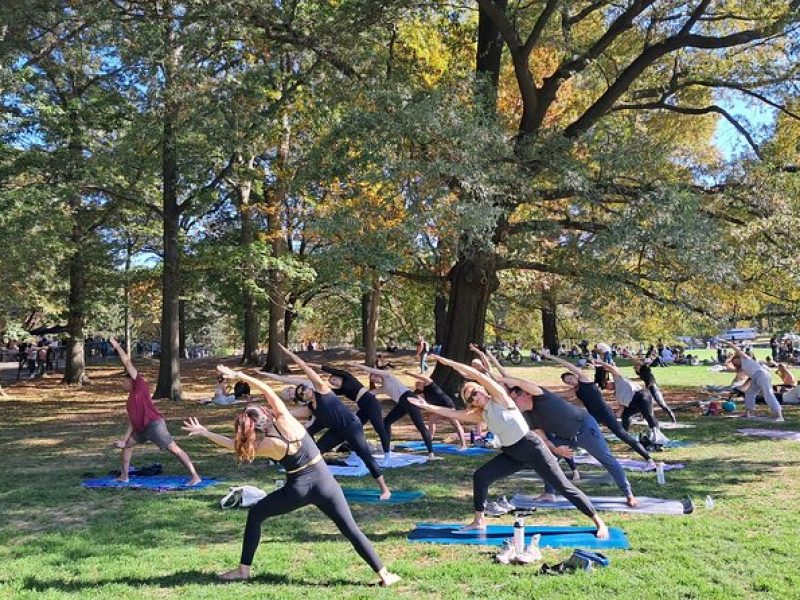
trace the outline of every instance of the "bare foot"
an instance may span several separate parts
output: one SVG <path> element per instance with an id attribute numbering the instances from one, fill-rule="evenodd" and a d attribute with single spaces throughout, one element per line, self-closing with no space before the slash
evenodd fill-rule
<path id="1" fill-rule="evenodd" d="M 639 506 L 639 502 L 637 498 L 634 497 L 636 496 L 631 495 L 626 498 L 626 504 L 630 507 L 635 508 Z"/>
<path id="2" fill-rule="evenodd" d="M 121 483 L 129 483 L 129 479 L 128 477 L 124 477 L 121 475 L 114 480 Z"/>
<path id="3" fill-rule="evenodd" d="M 478 531 L 486 529 L 486 523 L 485 519 L 475 519 L 471 523 L 460 528 L 458 531 L 463 532 L 478 530 Z"/>
<path id="4" fill-rule="evenodd" d="M 443 460 L 443 457 L 437 456 L 433 454 L 435 453 L 429 453 L 427 458 L 429 459 L 427 460 L 434 461 Z"/>
<path id="5" fill-rule="evenodd" d="M 607 526 L 602 522 L 597 528 L 596 537 L 599 539 L 609 539 L 609 531 Z"/>
<path id="6" fill-rule="evenodd" d="M 391 496 L 391 491 L 388 489 L 386 490 L 380 494 L 379 499 L 380 500 L 382 501 L 389 500 Z"/>
<path id="7" fill-rule="evenodd" d="M 218 574 L 218 578 L 223 581 L 231 582 L 234 581 L 244 581 L 250 579 L 250 572 L 249 568 L 246 569 L 241 566 L 235 569 L 222 573 Z"/>
<path id="8" fill-rule="evenodd" d="M 199 484 L 202 480 L 199 476 L 196 475 L 185 485 L 190 486 L 194 486 Z"/>
<path id="9" fill-rule="evenodd" d="M 383 570 L 385 571 L 379 574 L 381 580 L 380 585 L 384 587 L 388 587 L 396 583 L 402 579 L 399 575 Z"/>
<path id="10" fill-rule="evenodd" d="M 544 494 L 541 494 L 535 498 L 536 501 L 547 502 L 555 502 L 556 500 L 555 495 L 547 493 L 542 493 Z"/>

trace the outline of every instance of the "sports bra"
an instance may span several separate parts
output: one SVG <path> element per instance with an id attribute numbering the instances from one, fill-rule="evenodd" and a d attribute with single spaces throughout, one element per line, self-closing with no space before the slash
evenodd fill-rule
<path id="1" fill-rule="evenodd" d="M 286 452 L 282 458 L 276 461 L 288 472 L 294 471 L 304 466 L 319 456 L 319 451 L 312 437 L 306 432 L 302 438 L 298 440 L 290 440 L 285 437 L 276 426 L 273 426 L 277 435 L 266 434 L 267 437 L 281 440 L 287 444 Z M 289 452 L 291 444 L 299 443 L 300 445 L 296 453 L 290 455 Z"/>

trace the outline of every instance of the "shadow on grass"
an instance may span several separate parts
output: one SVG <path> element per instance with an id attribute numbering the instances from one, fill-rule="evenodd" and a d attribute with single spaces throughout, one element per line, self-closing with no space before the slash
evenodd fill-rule
<path id="1" fill-rule="evenodd" d="M 150 577 L 124 577 L 86 581 L 80 581 L 60 579 L 42 579 L 35 577 L 25 577 L 22 583 L 22 589 L 42 593 L 58 590 L 69 593 L 80 592 L 84 590 L 93 590 L 106 585 L 126 585 L 132 587 L 150 587 L 165 588 L 180 587 L 190 585 L 215 585 L 226 586 L 232 583 L 219 580 L 217 574 L 194 570 L 176 572 L 172 574 Z M 263 573 L 253 577 L 246 583 L 251 584 L 305 586 L 309 587 L 356 586 L 364 585 L 364 581 L 335 578 L 316 577 L 312 579 L 306 579 L 271 573 Z"/>

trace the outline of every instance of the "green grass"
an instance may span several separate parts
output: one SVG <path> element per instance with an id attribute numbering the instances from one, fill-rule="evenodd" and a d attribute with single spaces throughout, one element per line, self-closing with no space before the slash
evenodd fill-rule
<path id="1" fill-rule="evenodd" d="M 687 469 L 667 473 L 667 485 L 658 487 L 653 474 L 629 474 L 636 494 L 680 498 L 690 494 L 699 506 L 695 514 L 686 517 L 607 514 L 608 524 L 625 528 L 632 550 L 607 552 L 613 564 L 605 570 L 559 577 L 536 577 L 533 568 L 493 565 L 489 548 L 408 544 L 404 537 L 417 521 L 464 521 L 470 517 L 471 473 L 484 459 L 447 456 L 444 461 L 385 473 L 392 488 L 425 490 L 424 501 L 396 506 L 353 505 L 353 513 L 389 567 L 404 578 L 396 587 L 385 590 L 373 586 L 374 575 L 324 517 L 312 507 L 266 521 L 254 568 L 256 579 L 246 584 L 219 585 L 213 574 L 237 564 L 245 512 L 220 510 L 217 503 L 227 487 L 165 494 L 128 490 L 85 490 L 78 486 L 82 472 L 103 473 L 118 466 L 116 453 L 106 448 L 124 429 L 122 396 L 101 373 L 91 391 L 72 392 L 48 382 L 43 390 L 29 387 L 12 389 L 13 399 L 2 401 L 0 495 L 0 598 L 340 598 L 649 598 L 796 598 L 800 577 L 796 564 L 800 490 L 800 445 L 736 436 L 735 428 L 749 425 L 733 419 L 699 417 L 695 411 L 681 411 L 679 417 L 697 428 L 676 431 L 674 437 L 698 442 L 692 447 L 667 451 L 664 460 L 685 462 Z M 263 463 L 237 468 L 229 455 L 197 439 L 179 440 L 204 474 L 226 478 L 226 484 L 252 483 L 269 490 L 278 474 Z M 700 367 L 674 367 L 655 371 L 669 399 L 692 399 L 695 384 L 731 380 Z M 186 402 L 181 405 L 161 404 L 174 435 L 181 416 L 198 414 L 218 431 L 229 431 L 232 411 L 222 408 L 198 408 Z M 543 511 L 528 521 L 540 524 L 587 524 L 577 512 Z M 152 448 L 136 450 L 134 464 L 160 460 L 168 473 L 181 473 L 178 463 Z M 559 370 L 529 366 L 518 371 L 544 383 L 555 383 Z M 508 480 L 492 489 L 492 494 L 538 491 L 531 483 Z M 800 411 L 789 409 L 785 429 L 800 429 Z M 565 559 L 569 551 L 546 551 L 547 562 Z M 372 486 L 368 478 L 342 480 L 348 486 Z M 701 501 L 710 493 L 717 506 L 708 512 Z M 589 488 L 595 494 L 615 494 L 608 486 Z M 201 386 L 189 390 L 199 398 Z M 632 455 L 618 445 L 619 455 Z"/>

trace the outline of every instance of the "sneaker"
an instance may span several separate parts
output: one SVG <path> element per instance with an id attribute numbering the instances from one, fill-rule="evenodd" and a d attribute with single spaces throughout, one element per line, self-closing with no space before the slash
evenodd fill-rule
<path id="1" fill-rule="evenodd" d="M 494 501 L 487 504 L 484 510 L 484 515 L 492 517 L 498 517 L 507 514 L 509 511 Z"/>
<path id="2" fill-rule="evenodd" d="M 540 535 L 538 534 L 533 536 L 531 543 L 525 551 L 521 553 L 517 553 L 514 559 L 515 564 L 527 565 L 542 559 L 542 555 L 539 547 Z"/>
<path id="3" fill-rule="evenodd" d="M 496 561 L 501 564 L 508 564 L 515 559 L 516 555 L 512 540 L 505 540 L 503 543 L 503 548 L 495 557 Z"/>
<path id="4" fill-rule="evenodd" d="M 505 495 L 502 495 L 496 504 L 502 509 L 506 509 L 506 512 L 510 512 L 516 510 L 516 506 L 509 501 L 507 499 Z"/>
<path id="5" fill-rule="evenodd" d="M 785 420 L 783 416 L 782 415 L 777 417 L 776 417 L 772 420 L 777 423 L 780 422 L 785 422 Z"/>

